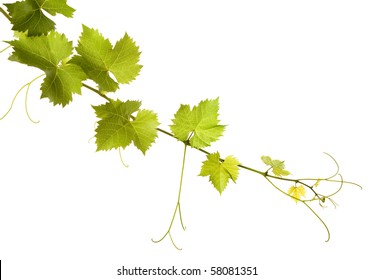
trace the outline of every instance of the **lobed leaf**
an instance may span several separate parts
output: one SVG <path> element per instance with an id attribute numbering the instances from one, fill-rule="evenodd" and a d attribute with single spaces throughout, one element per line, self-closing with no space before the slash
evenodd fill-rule
<path id="1" fill-rule="evenodd" d="M 46 16 L 44 12 L 46 12 L 53 16 L 54 16 L 58 13 L 63 15 L 67 17 L 72 17 L 75 10 L 71 7 L 67 5 L 66 0 L 27 0 L 23 1 L 19 1 L 14 3 L 6 4 L 5 5 L 7 8 L 13 25 L 12 30 L 17 31 L 23 32 L 27 32 L 29 36 L 38 36 L 43 34 L 46 35 L 50 31 L 55 29 L 55 23 L 51 19 Z"/>
<path id="2" fill-rule="evenodd" d="M 226 157 L 221 163 L 219 152 L 211 154 L 207 155 L 207 160 L 203 162 L 203 164 L 199 176 L 209 176 L 209 179 L 212 183 L 214 187 L 218 190 L 220 194 L 224 191 L 230 178 L 235 183 L 237 179 L 239 174 L 239 166 L 238 168 L 239 162 L 235 157 L 231 156 Z"/>
<path id="3" fill-rule="evenodd" d="M 115 92 L 119 87 L 119 83 L 126 84 L 134 80 L 138 75 L 142 66 L 138 64 L 140 56 L 139 48 L 131 38 L 127 34 L 115 44 L 114 48 L 108 39 L 106 39 L 96 30 L 83 25 L 83 30 L 79 40 L 78 46 L 76 49 L 79 55 L 73 58 L 72 62 L 80 66 L 84 70 L 88 77 L 97 83 L 100 90 L 106 92 Z"/>
<path id="4" fill-rule="evenodd" d="M 286 170 L 285 171 L 285 166 L 284 161 L 270 159 L 272 158 L 268 156 L 262 156 L 261 159 L 266 165 L 270 166 L 274 175 L 279 177 L 286 176 L 290 175 L 290 172 Z"/>
<path id="5" fill-rule="evenodd" d="M 211 143 L 218 140 L 223 133 L 225 126 L 219 124 L 218 116 L 219 104 L 219 98 L 212 100 L 206 100 L 202 101 L 191 109 L 189 105 L 181 105 L 179 109 L 174 116 L 173 123 L 170 127 L 175 137 L 182 141 L 186 141 L 189 140 L 192 147 L 199 148 L 203 148 L 211 145 Z"/>
<path id="6" fill-rule="evenodd" d="M 288 191 L 288 194 L 292 196 L 293 199 L 297 202 L 302 198 L 300 197 L 305 197 L 306 193 L 305 188 L 302 186 L 291 186 Z"/>
<path id="7" fill-rule="evenodd" d="M 67 64 L 59 67 L 57 67 L 47 74 L 41 86 L 42 93 L 41 98 L 47 98 L 55 105 L 60 104 L 64 106 L 68 104 L 72 101 L 72 93 L 76 93 L 81 94 L 82 80 L 86 79 L 86 75 L 79 66 L 71 64 Z"/>
<path id="8" fill-rule="evenodd" d="M 79 66 L 69 63 L 68 59 L 73 50 L 72 42 L 69 42 L 65 35 L 52 31 L 47 35 L 43 35 L 36 37 L 27 37 L 25 33 L 20 33 L 17 40 L 7 42 L 13 46 L 13 52 L 9 59 L 30 66 L 38 68 L 45 72 L 46 76 L 41 87 L 42 93 L 41 98 L 47 98 L 55 105 L 59 104 L 64 106 L 71 102 L 73 93 L 81 94 L 82 81 L 86 79 L 86 75 Z"/>
<path id="9" fill-rule="evenodd" d="M 109 150 L 115 148 L 125 148 L 132 143 L 144 154 L 145 154 L 157 137 L 157 128 L 159 124 L 157 116 L 154 112 L 147 110 L 139 110 L 141 103 L 140 101 L 129 101 L 123 102 L 119 100 L 93 107 L 98 118 L 100 118 L 96 132 L 96 137 L 97 151 L 104 150 Z M 131 116 L 134 112 L 137 112 L 136 118 Z"/>

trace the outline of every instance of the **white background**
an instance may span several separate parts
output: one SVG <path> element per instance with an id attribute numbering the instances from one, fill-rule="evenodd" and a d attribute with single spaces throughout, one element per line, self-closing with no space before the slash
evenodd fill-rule
<path id="1" fill-rule="evenodd" d="M 128 1 L 70 1 L 70 5 L 77 9 L 74 20 L 57 17 L 58 29 L 76 43 L 83 24 L 97 28 L 114 42 L 127 33 L 136 40 L 142 52 L 141 62 L 144 66 L 136 82 L 122 87 L 115 97 L 143 100 L 143 107 L 158 113 L 162 128 L 167 129 L 171 119 L 181 103 L 196 104 L 203 99 L 220 97 L 220 120 L 228 125 L 224 137 L 211 148 L 212 152 L 219 150 L 223 156 L 233 154 L 244 164 L 264 170 L 260 157 L 266 155 L 285 160 L 287 168 L 296 176 L 327 176 L 335 171 L 332 163 L 322 152 L 329 152 L 339 161 L 343 178 L 362 184 L 363 190 L 347 185 L 335 198 L 339 208 L 317 209 L 331 230 L 331 241 L 325 244 L 326 233 L 321 223 L 302 204 L 297 204 L 271 187 L 262 177 L 243 170 L 236 184 L 230 184 L 221 196 L 205 178 L 196 176 L 205 155 L 189 149 L 181 202 L 186 231 L 182 231 L 177 221 L 172 230 L 175 241 L 184 250 L 176 251 L 168 239 L 158 244 L 151 243 L 151 238 L 161 237 L 168 227 L 176 202 L 180 173 L 183 145 L 161 134 L 145 157 L 132 146 L 122 154 L 129 168 L 122 167 L 117 151 L 95 153 L 94 140 L 88 141 L 94 134 L 95 116 L 91 106 L 104 102 L 87 89 L 66 108 L 54 107 L 46 100 L 39 100 L 39 83 L 32 85 L 29 97 L 29 112 L 40 123 L 35 125 L 28 121 L 23 106 L 25 92 L 20 93 L 11 112 L 0 124 L 0 253 L 4 279 L 156 279 L 156 277 L 131 277 L 115 276 L 119 267 L 167 268 L 173 265 L 179 268 L 199 268 L 209 270 L 211 266 L 256 266 L 259 274 L 255 279 L 373 279 L 373 168 L 372 100 L 374 69 L 374 22 L 372 1 Z M 0 54 L 0 113 L 5 112 L 18 88 L 40 74 L 39 70 L 7 61 L 8 51 Z M 12 36 L 9 23 L 0 16 L 0 40 L 10 40 Z M 224 279 L 207 274 L 199 277 L 170 277 L 161 279 Z M 223 277 L 227 279 L 249 279 L 245 277 Z"/>

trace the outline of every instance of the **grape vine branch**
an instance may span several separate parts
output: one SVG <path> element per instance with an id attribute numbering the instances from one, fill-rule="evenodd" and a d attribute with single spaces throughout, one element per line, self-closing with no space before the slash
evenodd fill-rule
<path id="1" fill-rule="evenodd" d="M 206 154 L 206 159 L 202 164 L 199 176 L 208 177 L 213 186 L 221 195 L 230 181 L 235 183 L 242 169 L 262 176 L 274 189 L 307 207 L 323 225 L 327 233 L 327 242 L 330 238 L 330 229 L 311 205 L 317 202 L 319 206 L 326 207 L 326 202 L 330 202 L 334 207 L 338 204 L 331 198 L 341 191 L 344 184 L 361 186 L 353 182 L 343 180 L 339 172 L 338 162 L 329 154 L 325 153 L 334 163 L 336 167 L 334 174 L 328 177 L 302 178 L 290 178 L 291 173 L 285 169 L 284 161 L 265 156 L 260 157 L 265 166 L 263 171 L 252 168 L 239 162 L 237 158 L 230 155 L 224 158 L 217 152 L 212 153 L 206 150 L 211 144 L 219 139 L 225 130 L 225 125 L 220 124 L 219 115 L 219 98 L 204 100 L 194 106 L 182 104 L 175 114 L 170 127 L 170 132 L 159 127 L 157 114 L 151 110 L 141 109 L 141 101 L 113 99 L 106 94 L 117 92 L 122 84 L 130 84 L 139 74 L 142 66 L 138 64 L 140 56 L 139 48 L 127 33 L 113 45 L 98 30 L 82 25 L 83 30 L 76 46 L 63 34 L 56 32 L 53 17 L 57 14 L 72 18 L 75 10 L 67 4 L 65 0 L 26 0 L 4 5 L 7 11 L 0 6 L 0 12 L 9 22 L 15 32 L 13 40 L 3 41 L 9 45 L 1 53 L 12 48 L 9 60 L 42 70 L 44 73 L 21 87 L 14 97 L 9 109 L 0 119 L 1 121 L 8 115 L 21 91 L 26 88 L 25 109 L 28 117 L 32 122 L 38 123 L 31 118 L 27 108 L 27 98 L 31 84 L 44 77 L 41 87 L 41 98 L 46 98 L 55 105 L 67 106 L 73 99 L 73 94 L 80 94 L 83 87 L 104 99 L 105 103 L 92 107 L 98 119 L 95 137 L 98 152 L 116 149 L 121 150 L 132 144 L 145 155 L 160 133 L 164 134 L 184 144 L 177 202 L 169 226 L 161 238 L 151 240 L 157 243 L 169 237 L 174 247 L 181 250 L 172 237 L 172 229 L 178 214 L 182 230 L 186 229 L 182 217 L 181 198 L 187 150 L 188 146 Z M 321 184 L 328 185 L 326 192 L 322 190 Z M 279 186 L 280 182 L 289 184 L 286 188 Z M 93 82 L 96 86 L 87 85 L 86 80 Z"/>

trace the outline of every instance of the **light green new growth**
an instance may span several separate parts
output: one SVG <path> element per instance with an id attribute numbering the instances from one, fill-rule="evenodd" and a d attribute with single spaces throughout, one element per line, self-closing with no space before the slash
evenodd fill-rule
<path id="1" fill-rule="evenodd" d="M 238 168 L 239 163 L 237 159 L 232 156 L 228 156 L 222 161 L 220 160 L 220 156 L 219 152 L 207 155 L 207 160 L 203 162 L 203 164 L 201 169 L 200 176 L 209 176 L 209 179 L 212 183 L 214 187 L 218 190 L 221 195 L 228 183 L 230 178 L 234 183 L 237 179 L 239 174 L 239 166 Z"/>
<path id="2" fill-rule="evenodd" d="M 305 197 L 306 193 L 306 192 L 305 188 L 301 185 L 299 186 L 291 186 L 288 190 L 288 194 L 292 196 L 292 197 L 296 202 L 296 203 L 301 200 L 302 197 Z"/>
<path id="3" fill-rule="evenodd" d="M 55 29 L 55 23 L 51 19 L 47 17 L 43 11 L 44 11 L 55 17 L 56 13 L 61 14 L 67 17 L 72 17 L 75 10 L 66 4 L 66 0 L 28 0 L 24 1 L 20 1 L 13 3 L 9 4 L 5 4 L 8 10 L 9 14 L 9 18 L 13 26 L 12 30 L 17 31 L 24 32 L 28 32 L 29 36 L 36 36 L 44 34 L 46 35 L 48 32 Z"/>
<path id="4" fill-rule="evenodd" d="M 290 172 L 284 169 L 285 167 L 284 161 L 276 160 L 272 160 L 271 157 L 267 156 L 262 156 L 261 158 L 264 163 L 269 166 L 272 171 L 274 175 L 282 177 L 282 176 L 286 176 L 290 175 Z"/>
<path id="5" fill-rule="evenodd" d="M 128 84 L 137 77 L 142 66 L 138 64 L 140 56 L 139 48 L 137 47 L 135 43 L 127 34 L 115 44 L 114 48 L 108 39 L 105 39 L 98 31 L 83 25 L 83 31 L 76 49 L 79 55 L 73 58 L 72 62 L 82 67 L 89 78 L 96 82 L 101 92 L 115 92 L 119 87 L 119 83 L 124 84 Z M 116 82 L 110 75 L 110 73 L 114 75 Z"/>
<path id="6" fill-rule="evenodd" d="M 219 98 L 215 99 L 202 101 L 191 110 L 189 105 L 182 105 L 174 116 L 173 123 L 170 127 L 172 132 L 176 138 L 182 141 L 186 141 L 188 140 L 192 147 L 199 148 L 209 147 L 211 143 L 217 141 L 223 133 L 225 126 L 219 124 L 218 116 L 219 104 Z"/>
<path id="7" fill-rule="evenodd" d="M 45 72 L 46 76 L 41 87 L 42 93 L 41 98 L 48 98 L 54 105 L 61 104 L 63 107 L 72 101 L 72 93 L 81 93 L 82 81 L 86 79 L 86 75 L 79 66 L 66 62 L 72 53 L 73 49 L 72 42 L 69 42 L 65 35 L 52 31 L 47 35 L 43 35 L 35 37 L 29 37 L 22 33 L 18 34 L 18 40 L 14 40 L 7 43 L 13 46 L 13 52 L 9 59 L 21 63 L 38 68 Z"/>

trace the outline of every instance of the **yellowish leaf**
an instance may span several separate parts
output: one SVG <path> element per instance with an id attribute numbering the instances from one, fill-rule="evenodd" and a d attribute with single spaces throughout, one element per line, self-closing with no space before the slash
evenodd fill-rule
<path id="1" fill-rule="evenodd" d="M 297 202 L 302 198 L 300 197 L 305 197 L 306 191 L 304 187 L 302 186 L 291 186 L 288 191 L 288 194 Z"/>

